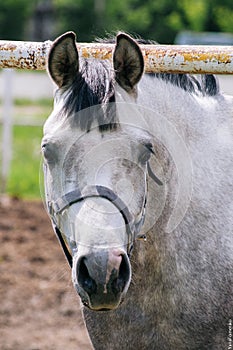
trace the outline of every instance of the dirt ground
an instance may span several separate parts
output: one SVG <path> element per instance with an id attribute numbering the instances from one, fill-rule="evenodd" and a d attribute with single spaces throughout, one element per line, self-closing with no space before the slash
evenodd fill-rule
<path id="1" fill-rule="evenodd" d="M 84 350 L 90 350 L 91 348 L 81 315 L 79 298 L 73 288 L 70 276 L 70 270 L 52 229 L 49 219 L 41 201 L 24 201 L 16 199 L 0 198 L 0 350 Z"/>

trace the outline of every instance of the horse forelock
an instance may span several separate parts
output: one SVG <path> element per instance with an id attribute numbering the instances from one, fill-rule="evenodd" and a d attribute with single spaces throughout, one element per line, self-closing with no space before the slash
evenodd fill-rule
<path id="1" fill-rule="evenodd" d="M 111 66 L 108 62 L 99 60 L 89 59 L 85 59 L 80 61 L 81 68 L 74 81 L 66 93 L 62 110 L 62 113 L 68 117 L 72 117 L 75 124 L 78 127 L 83 131 L 89 131 L 94 121 L 97 121 L 99 126 L 100 131 L 110 130 L 115 129 L 118 122 L 114 108 L 115 96 L 114 85 L 113 70 Z M 97 106 L 92 112 L 88 111 L 88 107 Z M 85 109 L 87 113 L 84 112 L 85 117 L 80 117 L 84 115 L 77 112 Z M 97 113 L 93 113 L 94 110 Z"/>

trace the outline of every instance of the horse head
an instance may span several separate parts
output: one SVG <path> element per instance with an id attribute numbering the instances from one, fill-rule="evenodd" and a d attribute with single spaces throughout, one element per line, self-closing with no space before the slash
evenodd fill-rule
<path id="1" fill-rule="evenodd" d="M 53 43 L 48 60 L 48 71 L 57 88 L 54 101 L 54 109 L 45 124 L 42 145 L 44 164 L 45 187 L 47 207 L 55 230 L 72 267 L 72 276 L 74 285 L 84 305 L 93 310 L 108 310 L 117 308 L 124 298 L 130 284 L 131 274 L 130 255 L 135 239 L 144 237 L 142 230 L 146 210 L 147 190 L 147 177 L 149 173 L 157 183 L 161 184 L 157 177 L 152 173 L 149 164 L 150 157 L 154 152 L 150 133 L 138 124 L 135 127 L 133 120 L 138 110 L 131 109 L 130 119 L 124 101 L 131 106 L 137 101 L 137 85 L 143 73 L 144 66 L 142 53 L 136 42 L 126 34 L 120 33 L 117 37 L 113 58 L 113 66 L 108 62 L 91 59 L 83 59 L 79 57 L 74 33 L 68 32 L 60 37 Z"/>

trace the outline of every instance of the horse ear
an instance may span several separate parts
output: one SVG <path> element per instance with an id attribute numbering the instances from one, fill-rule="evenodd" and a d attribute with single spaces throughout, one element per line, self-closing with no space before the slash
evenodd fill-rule
<path id="1" fill-rule="evenodd" d="M 143 73 L 144 67 L 144 61 L 142 53 L 140 48 L 136 42 L 128 35 L 124 33 L 117 34 L 117 40 L 115 50 L 113 56 L 113 63 L 116 76 L 116 80 L 122 88 L 128 92 L 128 93 L 133 92 L 134 87 L 140 80 Z"/>
<path id="2" fill-rule="evenodd" d="M 67 32 L 56 39 L 53 44 L 50 50 L 48 58 L 48 70 L 50 75 L 53 80 L 58 86 L 60 88 L 66 86 L 70 86 L 74 80 L 77 72 L 79 68 L 79 63 L 78 52 L 76 46 L 76 37 L 75 33 L 71 32 Z"/>

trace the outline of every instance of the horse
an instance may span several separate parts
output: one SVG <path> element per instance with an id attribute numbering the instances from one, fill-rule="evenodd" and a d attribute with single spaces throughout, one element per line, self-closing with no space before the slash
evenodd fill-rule
<path id="1" fill-rule="evenodd" d="M 116 36 L 112 62 L 90 58 L 80 57 L 74 32 L 66 32 L 53 42 L 48 59 L 48 72 L 56 87 L 53 111 L 45 122 L 42 143 L 45 191 L 45 200 L 54 230 L 71 267 L 73 285 L 81 300 L 84 319 L 94 349 L 101 350 L 135 349 L 184 350 L 221 350 L 229 348 L 228 325 L 232 318 L 233 302 L 232 294 L 233 280 L 233 237 L 232 233 L 233 221 L 233 97 L 222 95 L 216 76 L 162 73 L 144 74 L 144 60 L 139 41 L 122 31 Z"/>

